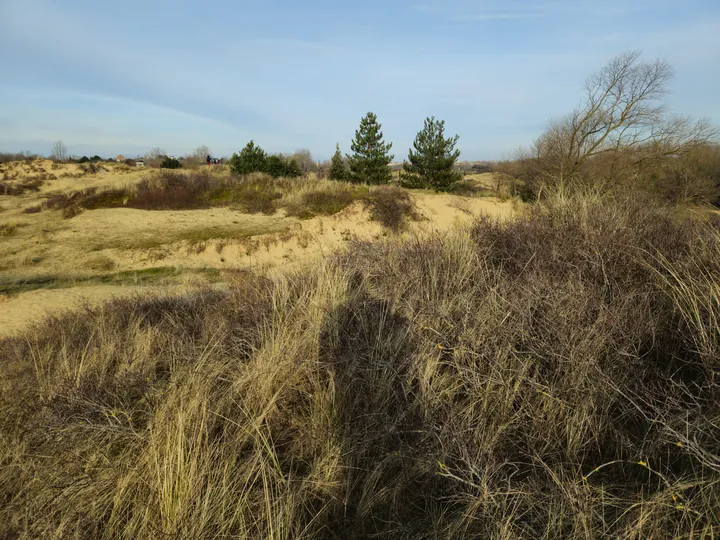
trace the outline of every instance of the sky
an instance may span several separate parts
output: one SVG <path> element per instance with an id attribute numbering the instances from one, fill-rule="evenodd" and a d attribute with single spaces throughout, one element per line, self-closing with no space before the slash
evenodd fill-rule
<path id="1" fill-rule="evenodd" d="M 349 2 L 338 0 L 203 0 L 127 0 L 118 3 L 93 0 L 0 0 L 0 151 L 50 153 L 54 141 L 63 140 L 72 155 L 140 155 L 157 146 L 177 156 L 206 144 L 216 156 L 230 155 L 252 140 L 270 152 L 288 152 L 307 147 L 316 159 L 329 159 L 337 142 L 346 153 L 361 117 L 370 110 L 376 113 L 397 161 L 402 161 L 427 116 L 445 120 L 447 133 L 458 134 L 462 160 L 510 159 L 517 147 L 529 145 L 551 119 L 568 113 L 581 101 L 583 81 L 616 54 L 631 50 L 642 51 L 644 60 L 666 59 L 675 69 L 667 102 L 672 111 L 720 123 L 720 0 L 368 0 Z"/>

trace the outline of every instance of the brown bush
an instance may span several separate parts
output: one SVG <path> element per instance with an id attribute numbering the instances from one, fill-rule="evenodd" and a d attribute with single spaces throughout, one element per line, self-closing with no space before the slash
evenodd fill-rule
<path id="1" fill-rule="evenodd" d="M 107 170 L 106 168 L 93 162 L 83 163 L 79 167 L 83 174 L 96 174 L 100 172 L 106 172 Z"/>
<path id="2" fill-rule="evenodd" d="M 203 196 L 211 187 L 213 180 L 206 172 L 195 172 L 187 174 L 170 170 L 164 170 L 159 173 L 140 182 L 137 187 L 135 196 L 127 203 L 128 207 L 151 210 L 174 210 L 204 208 L 209 206 Z"/>
<path id="3" fill-rule="evenodd" d="M 416 206 L 406 190 L 395 187 L 381 187 L 372 191 L 368 197 L 363 202 L 369 210 L 371 219 L 380 222 L 386 227 L 396 232 L 403 228 L 405 223 L 406 219 L 419 219 Z"/>
<path id="4" fill-rule="evenodd" d="M 505 225 L 486 220 L 478 221 L 467 235 L 438 236 L 429 240 L 354 244 L 336 266 L 274 283 L 243 273 L 227 296 L 219 293 L 158 300 L 126 300 L 55 319 L 0 348 L 0 433 L 4 442 L 0 475 L 0 532 L 45 536 L 52 534 L 155 536 L 158 530 L 179 537 L 204 537 L 251 529 L 264 538 L 281 524 L 289 537 L 426 537 L 431 529 L 437 537 L 681 537 L 717 529 L 720 441 L 710 427 L 720 419 L 717 396 L 718 326 L 714 326 L 720 258 L 717 231 L 713 225 L 677 220 L 665 208 L 647 208 L 628 201 L 571 202 L 537 210 Z"/>
<path id="5" fill-rule="evenodd" d="M 31 214 L 38 213 L 42 211 L 42 206 L 40 205 L 34 205 L 32 206 L 27 207 L 21 211 L 23 212 L 21 213 L 27 214 Z"/>
<path id="6" fill-rule="evenodd" d="M 28 191 L 35 192 L 39 191 L 46 179 L 45 174 L 42 175 L 32 176 L 15 183 L 11 183 L 7 181 L 0 181 L 0 194 L 12 196 L 17 196 L 22 195 Z M 8 176 L 6 172 L 5 176 L 7 180 Z"/>
<path id="7" fill-rule="evenodd" d="M 185 297 L 123 300 L 51 319 L 22 336 L 0 342 L 0 535 L 100 537 L 105 536 L 198 538 L 242 534 L 265 539 L 281 529 L 287 538 L 653 538 L 707 536 L 719 529 L 720 449 L 718 400 L 720 233 L 716 224 L 678 219 L 670 210 L 625 199 L 557 201 L 503 224 L 481 219 L 466 232 L 378 243 L 355 242 L 342 257 L 321 268 L 274 281 L 239 273 L 228 294 L 209 292 Z"/>

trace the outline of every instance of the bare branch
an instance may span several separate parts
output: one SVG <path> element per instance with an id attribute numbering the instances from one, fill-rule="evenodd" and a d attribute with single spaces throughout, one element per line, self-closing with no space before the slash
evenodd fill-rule
<path id="1" fill-rule="evenodd" d="M 689 118 L 668 117 L 663 100 L 667 92 L 667 84 L 672 75 L 671 67 L 665 61 L 643 62 L 638 52 L 628 52 L 613 59 L 604 67 L 585 82 L 585 102 L 568 116 L 551 122 L 545 131 L 536 141 L 533 149 L 534 157 L 539 165 L 541 175 L 553 179 L 561 185 L 576 178 L 589 159 L 602 154 L 618 153 L 633 149 L 642 149 L 637 160 L 629 160 L 636 166 L 651 153 L 656 157 L 678 155 L 716 139 L 718 134 L 705 122 L 692 122 Z"/>

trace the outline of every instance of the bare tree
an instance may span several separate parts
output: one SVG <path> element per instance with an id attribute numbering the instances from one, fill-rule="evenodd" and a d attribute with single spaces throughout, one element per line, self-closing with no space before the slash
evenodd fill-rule
<path id="1" fill-rule="evenodd" d="M 211 155 L 212 153 L 209 147 L 205 145 L 201 145 L 196 148 L 193 152 L 191 157 L 201 161 L 205 160 L 207 156 Z"/>
<path id="2" fill-rule="evenodd" d="M 62 140 L 59 140 L 54 143 L 52 151 L 52 157 L 57 161 L 63 161 L 67 159 L 68 155 L 67 147 Z"/>
<path id="3" fill-rule="evenodd" d="M 539 174 L 563 189 L 569 181 L 573 181 L 592 158 L 605 154 L 611 155 L 616 158 L 624 154 L 625 160 L 612 159 L 608 170 L 616 174 L 618 167 L 634 167 L 637 171 L 645 164 L 663 157 L 681 154 L 708 142 L 715 137 L 715 131 L 704 121 L 693 122 L 689 118 L 669 116 L 662 101 L 667 92 L 667 83 L 672 75 L 671 67 L 664 61 L 646 62 L 640 61 L 640 53 L 630 52 L 616 57 L 585 83 L 585 102 L 566 117 L 552 121 L 546 130 L 535 142 L 532 152 Z M 633 159 L 626 159 L 631 151 Z"/>
<path id="4" fill-rule="evenodd" d="M 145 154 L 145 158 L 149 160 L 156 160 L 162 157 L 167 155 L 165 151 L 165 150 L 160 147 L 155 147 Z"/>
<path id="5" fill-rule="evenodd" d="M 290 156 L 289 157 L 296 160 L 300 166 L 303 173 L 313 172 L 317 170 L 317 165 L 313 159 L 310 151 L 306 149 L 300 149 Z"/>

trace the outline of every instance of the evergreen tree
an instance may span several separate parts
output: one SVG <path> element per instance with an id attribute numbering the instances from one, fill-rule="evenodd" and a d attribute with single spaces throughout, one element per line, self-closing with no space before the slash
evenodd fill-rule
<path id="1" fill-rule="evenodd" d="M 248 174 L 254 172 L 264 171 L 266 166 L 266 161 L 267 157 L 265 151 L 260 147 L 255 145 L 254 141 L 250 141 L 239 153 L 234 153 L 229 162 L 231 170 L 237 174 Z"/>
<path id="2" fill-rule="evenodd" d="M 177 169 L 181 168 L 181 163 L 177 159 L 166 156 L 163 160 L 160 166 L 161 168 L 172 169 Z"/>
<path id="3" fill-rule="evenodd" d="M 274 178 L 284 177 L 293 178 L 301 176 L 302 172 L 299 163 L 293 158 L 285 158 L 281 155 L 270 155 L 265 160 L 263 171 Z"/>
<path id="4" fill-rule="evenodd" d="M 333 180 L 342 181 L 348 179 L 348 172 L 338 144 L 336 144 L 336 151 L 332 157 L 330 166 L 328 174 L 329 179 Z"/>
<path id="5" fill-rule="evenodd" d="M 290 178 L 294 178 L 302 176 L 303 172 L 300 164 L 296 158 L 292 157 L 285 160 L 284 176 Z"/>
<path id="6" fill-rule="evenodd" d="M 263 171 L 268 174 L 274 178 L 284 176 L 285 170 L 285 162 L 281 155 L 271 155 L 266 158 L 264 166 Z"/>
<path id="7" fill-rule="evenodd" d="M 405 162 L 403 166 L 404 171 L 401 182 L 404 187 L 429 187 L 440 191 L 446 190 L 455 182 L 460 179 L 461 174 L 453 169 L 455 163 L 460 155 L 460 151 L 454 148 L 460 136 L 444 138 L 444 120 L 437 121 L 432 117 L 426 119 L 424 123 L 424 129 L 418 133 L 413 144 L 414 150 L 410 148 L 408 157 L 409 163 Z"/>
<path id="8" fill-rule="evenodd" d="M 384 143 L 381 128 L 374 113 L 370 112 L 361 120 L 360 128 L 355 132 L 355 137 L 350 145 L 354 155 L 348 155 L 350 171 L 350 180 L 354 182 L 365 182 L 369 184 L 381 184 L 389 182 L 392 173 L 389 164 L 395 156 L 387 154 L 392 147 L 392 143 Z"/>

